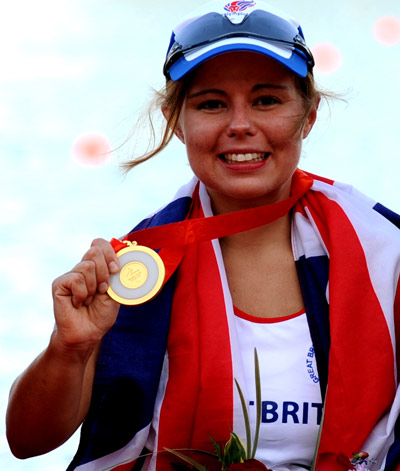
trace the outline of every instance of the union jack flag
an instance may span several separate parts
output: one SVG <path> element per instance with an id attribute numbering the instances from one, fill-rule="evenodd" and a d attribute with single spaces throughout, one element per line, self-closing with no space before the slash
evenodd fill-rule
<path id="1" fill-rule="evenodd" d="M 121 306 L 117 322 L 103 340 L 94 383 L 90 411 L 83 425 L 80 447 L 67 471 L 130 471 L 134 468 L 149 471 L 172 471 L 171 458 L 163 448 L 186 448 L 213 451 L 209 434 L 220 444 L 229 440 L 230 429 L 238 429 L 232 412 L 240 406 L 234 391 L 234 378 L 242 379 L 243 375 L 232 301 L 218 240 L 190 245 L 178 270 L 154 299 L 140 306 Z M 348 470 L 337 461 L 343 453 L 350 458 L 355 450 L 366 450 L 375 461 L 374 471 L 400 471 L 400 397 L 399 378 L 400 285 L 398 289 L 400 263 L 400 217 L 346 185 L 300 172 L 296 178 L 312 178 L 312 186 L 293 207 L 292 226 L 293 250 L 317 362 L 322 394 L 325 398 L 324 416 L 316 470 Z M 190 207 L 192 218 L 213 216 L 206 189 L 201 184 L 197 195 L 195 180 L 182 189 L 172 202 L 136 227 L 135 231 L 169 224 L 186 218 Z M 362 381 L 354 380 L 358 372 L 363 372 Z"/>
<path id="2" fill-rule="evenodd" d="M 229 3 L 225 5 L 224 9 L 230 13 L 234 13 L 241 12 L 247 9 L 247 8 L 255 6 L 257 4 L 252 0 L 238 0 Z"/>

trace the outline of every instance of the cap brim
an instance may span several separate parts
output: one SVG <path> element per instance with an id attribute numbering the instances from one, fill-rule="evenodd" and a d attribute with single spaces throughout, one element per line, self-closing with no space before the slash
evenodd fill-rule
<path id="1" fill-rule="evenodd" d="M 220 54 L 235 51 L 245 51 L 256 52 L 267 56 L 275 60 L 287 68 L 300 77 L 306 77 L 308 72 L 307 63 L 305 59 L 291 48 L 280 47 L 254 38 L 230 38 L 205 46 L 179 58 L 171 67 L 169 71 L 171 79 L 175 81 L 179 80 L 195 68 L 207 60 Z"/>

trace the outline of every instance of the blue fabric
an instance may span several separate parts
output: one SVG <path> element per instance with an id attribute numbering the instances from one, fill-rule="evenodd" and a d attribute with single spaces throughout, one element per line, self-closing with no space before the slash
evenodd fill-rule
<path id="1" fill-rule="evenodd" d="M 296 266 L 311 335 L 315 352 L 320 383 L 322 400 L 324 400 L 326 391 L 328 376 L 328 367 L 330 343 L 329 310 L 326 293 L 329 275 L 329 259 L 326 255 L 306 258 L 304 255 L 296 262 Z"/>
<path id="2" fill-rule="evenodd" d="M 375 205 L 373 209 L 375 210 L 395 225 L 399 228 L 400 228 L 400 215 L 394 212 L 383 205 L 379 203 L 375 204 Z"/>
<path id="3" fill-rule="evenodd" d="M 97 366 L 89 414 L 82 427 L 80 444 L 77 453 L 67 470 L 72 470 L 80 464 L 86 463 L 119 449 L 126 445 L 136 433 L 151 422 L 156 395 L 167 343 L 171 305 L 176 277 L 172 276 L 161 292 L 153 300 L 138 306 L 125 306 L 121 305 L 117 320 L 113 327 L 104 337 Z M 154 216 L 141 222 L 134 230 L 175 222 L 185 218 L 191 203 L 191 198 L 181 198 L 171 203 Z"/>
<path id="4" fill-rule="evenodd" d="M 398 418 L 396 422 L 395 429 L 394 434 L 395 432 L 395 440 L 388 453 L 386 462 L 385 471 L 394 471 L 397 469 L 400 462 L 400 418 Z"/>

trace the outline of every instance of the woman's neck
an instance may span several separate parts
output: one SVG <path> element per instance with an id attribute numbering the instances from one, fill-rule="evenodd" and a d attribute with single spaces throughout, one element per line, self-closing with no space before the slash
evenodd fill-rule
<path id="1" fill-rule="evenodd" d="M 269 318 L 280 317 L 298 312 L 303 309 L 303 301 L 298 279 L 291 243 L 290 213 L 273 222 L 258 228 L 220 239 L 220 244 L 228 282 L 233 304 L 244 312 L 256 317 Z"/>
<path id="2" fill-rule="evenodd" d="M 218 215 L 248 209 L 271 205 L 280 201 L 284 200 L 290 196 L 290 185 L 287 189 L 271 192 L 266 195 L 262 195 L 258 197 L 248 198 L 237 198 L 230 196 L 224 195 L 208 188 L 207 187 L 207 192 L 210 198 L 211 205 L 214 215 Z"/>
<path id="3" fill-rule="evenodd" d="M 273 222 L 254 229 L 238 233 L 222 239 L 220 241 L 223 250 L 247 250 L 251 248 L 257 249 L 258 248 L 264 252 L 267 251 L 283 250 L 291 249 L 291 218 L 289 213 Z"/>

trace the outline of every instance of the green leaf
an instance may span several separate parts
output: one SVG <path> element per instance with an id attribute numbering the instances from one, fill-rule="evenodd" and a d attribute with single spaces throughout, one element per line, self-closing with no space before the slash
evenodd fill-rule
<path id="1" fill-rule="evenodd" d="M 201 471 L 207 471 L 207 468 L 196 461 L 180 453 L 175 450 L 164 447 L 164 451 L 165 450 L 185 461 L 193 466 L 196 470 Z"/>
<path id="2" fill-rule="evenodd" d="M 246 433 L 246 442 L 247 446 L 246 459 L 249 459 L 251 454 L 251 431 L 250 426 L 249 417 L 246 404 L 243 393 L 237 380 L 235 379 L 236 386 L 238 390 L 239 395 L 242 407 L 243 414 L 244 418 Z"/>
<path id="3" fill-rule="evenodd" d="M 222 462 L 223 456 L 220 445 L 210 436 L 209 437 L 210 439 L 219 461 Z"/>
<path id="4" fill-rule="evenodd" d="M 230 440 L 226 444 L 224 448 L 222 464 L 224 469 L 233 463 L 239 463 L 243 462 L 246 458 L 246 451 L 239 436 L 232 431 L 231 432 Z"/>
<path id="5" fill-rule="evenodd" d="M 261 384 L 259 363 L 257 350 L 255 347 L 254 351 L 255 373 L 255 379 L 256 401 L 256 424 L 254 440 L 253 449 L 250 458 L 254 459 L 256 452 L 258 444 L 259 437 L 259 433 L 261 421 Z"/>

